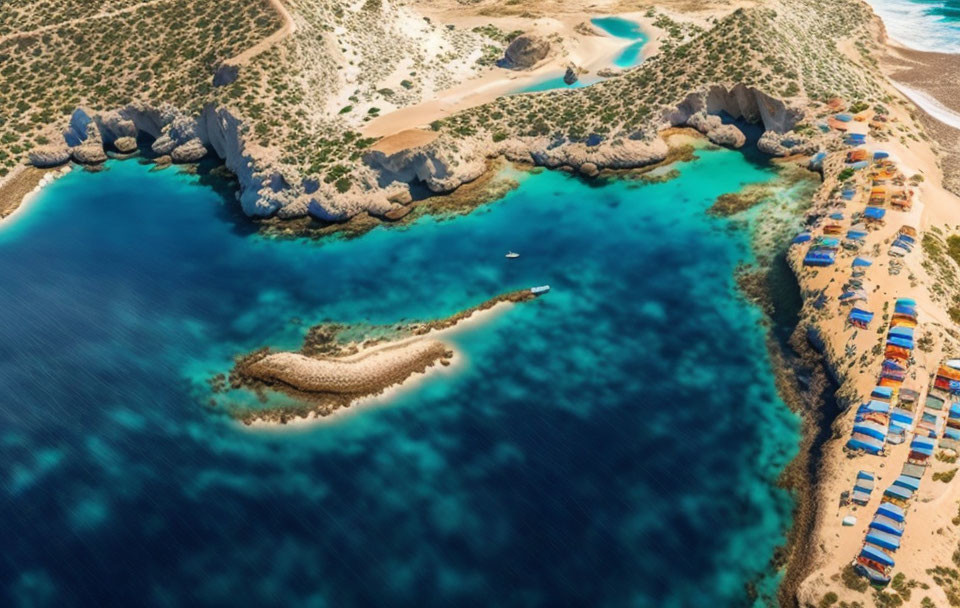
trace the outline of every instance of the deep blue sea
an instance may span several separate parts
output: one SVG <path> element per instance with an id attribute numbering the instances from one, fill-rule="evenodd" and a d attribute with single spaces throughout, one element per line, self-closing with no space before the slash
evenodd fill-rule
<path id="1" fill-rule="evenodd" d="M 74 171 L 48 188 L 16 219 L 0 228 L 0 522 L 0 606 L 508 606 L 749 606 L 746 583 L 756 583 L 764 606 L 778 581 L 768 562 L 790 523 L 792 500 L 774 481 L 796 450 L 800 423 L 775 394 L 758 311 L 735 294 L 734 265 L 750 258 L 747 232 L 704 212 L 716 196 L 775 175 L 733 151 L 700 151 L 698 160 L 680 165 L 681 177 L 655 186 L 623 181 L 598 186 L 558 172 L 518 175 L 522 186 L 501 200 L 454 219 L 422 218 L 406 228 L 382 227 L 354 240 L 276 241 L 254 235 L 228 191 L 172 169 L 155 173 L 134 161 L 110 161 L 102 173 Z M 508 290 L 546 283 L 554 288 L 546 297 L 512 308 L 455 336 L 463 364 L 427 378 L 389 402 L 357 409 L 330 422 L 294 430 L 251 431 L 210 406 L 206 378 L 229 369 L 232 357 L 263 345 L 296 347 L 308 325 L 326 320 L 375 323 L 443 317 Z"/>
<path id="2" fill-rule="evenodd" d="M 882 19 L 890 36 L 904 45 L 920 50 L 947 53 L 960 53 L 960 0 L 867 0 Z"/>

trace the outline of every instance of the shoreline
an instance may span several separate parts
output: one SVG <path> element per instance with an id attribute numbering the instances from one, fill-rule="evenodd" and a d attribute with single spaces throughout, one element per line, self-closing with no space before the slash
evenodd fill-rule
<path id="1" fill-rule="evenodd" d="M 264 400 L 268 391 L 287 395 L 300 405 L 261 410 L 234 410 L 229 415 L 246 426 L 276 427 L 298 422 L 317 422 L 367 403 L 389 402 L 389 396 L 440 370 L 454 369 L 463 357 L 451 343 L 440 339 L 483 323 L 518 303 L 538 299 L 529 289 L 506 293 L 442 319 L 399 326 L 393 329 L 394 335 L 370 339 L 365 337 L 344 343 L 337 342 L 343 328 L 326 331 L 325 325 L 315 326 L 307 333 L 302 350 L 297 353 L 260 349 L 238 359 L 228 378 L 214 377 L 214 393 L 239 389 L 251 390 Z M 390 351 L 399 352 L 391 360 Z"/>
<path id="2" fill-rule="evenodd" d="M 28 208 L 30 204 L 46 186 L 72 170 L 71 166 L 49 169 L 42 169 L 26 165 L 21 165 L 9 174 L 0 184 L 0 228 L 10 225 Z"/>

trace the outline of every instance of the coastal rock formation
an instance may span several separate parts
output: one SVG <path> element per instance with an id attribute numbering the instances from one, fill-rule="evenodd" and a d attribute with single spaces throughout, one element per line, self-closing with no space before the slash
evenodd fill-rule
<path id="1" fill-rule="evenodd" d="M 32 165 L 40 168 L 55 167 L 64 164 L 70 160 L 70 150 L 64 145 L 48 145 L 32 150 L 29 155 L 29 160 Z"/>
<path id="2" fill-rule="evenodd" d="M 126 154 L 134 152 L 137 148 L 137 140 L 133 137 L 125 136 L 116 139 L 113 143 L 114 147 L 119 151 Z"/>
<path id="3" fill-rule="evenodd" d="M 280 382 L 299 391 L 341 394 L 366 394 L 379 392 L 385 387 L 400 383 L 414 373 L 421 372 L 435 363 L 452 355 L 445 343 L 435 340 L 413 340 L 406 343 L 371 348 L 352 357 L 321 359 L 290 352 L 272 353 L 246 366 L 245 373 L 254 378 L 265 381 Z"/>
<path id="4" fill-rule="evenodd" d="M 705 90 L 692 93 L 671 113 L 665 118 L 674 126 L 689 125 L 703 132 L 707 131 L 689 122 L 697 114 L 714 115 L 725 113 L 734 119 L 742 119 L 748 122 L 762 124 L 766 130 L 782 133 L 789 131 L 804 117 L 804 107 L 789 105 L 783 101 L 772 97 L 753 87 L 738 84 L 728 89 L 723 86 L 712 86 Z"/>
<path id="5" fill-rule="evenodd" d="M 209 153 L 199 137 L 194 137 L 186 142 L 177 146 L 170 154 L 173 161 L 179 163 L 194 162 L 198 161 Z"/>
<path id="6" fill-rule="evenodd" d="M 579 78 L 578 73 L 574 66 L 568 65 L 566 69 L 565 73 L 563 77 L 563 82 L 567 85 L 572 85 L 577 82 Z"/>
<path id="7" fill-rule="evenodd" d="M 71 116 L 68 126 L 63 132 L 63 137 L 67 146 L 72 147 L 78 146 L 84 143 L 87 138 L 89 125 L 91 124 L 92 120 L 85 110 L 77 108 Z"/>
<path id="8" fill-rule="evenodd" d="M 137 128 L 133 121 L 123 117 L 120 112 L 114 111 L 109 111 L 95 115 L 94 119 L 98 126 L 102 139 L 105 144 L 112 144 L 119 149 L 116 142 L 121 138 L 131 139 L 135 142 L 137 135 Z"/>
<path id="9" fill-rule="evenodd" d="M 702 110 L 690 116 L 686 124 L 704 134 L 714 143 L 735 148 L 740 148 L 745 144 L 746 138 L 740 129 L 733 125 L 728 124 L 724 124 L 719 116 L 707 113 Z"/>
<path id="10" fill-rule="evenodd" d="M 520 70 L 531 68 L 547 57 L 551 49 L 551 44 L 546 38 L 530 34 L 523 34 L 514 39 L 506 49 L 503 61 L 503 67 Z"/>
<path id="11" fill-rule="evenodd" d="M 87 117 L 86 120 L 86 134 L 81 144 L 71 148 L 71 155 L 76 162 L 84 164 L 97 164 L 106 161 L 107 157 L 104 151 L 103 144 L 99 130 L 96 124 Z"/>
<path id="12" fill-rule="evenodd" d="M 798 154 L 813 154 L 818 150 L 819 144 L 794 134 L 782 134 L 772 131 L 765 131 L 757 143 L 758 149 L 767 154 L 780 157 Z"/>

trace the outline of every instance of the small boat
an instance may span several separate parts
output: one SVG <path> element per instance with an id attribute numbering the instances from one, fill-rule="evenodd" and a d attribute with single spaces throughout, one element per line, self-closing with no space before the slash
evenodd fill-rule
<path id="1" fill-rule="evenodd" d="M 510 251 L 504 256 L 509 259 L 514 259 L 520 257 L 520 254 Z"/>
<path id="2" fill-rule="evenodd" d="M 530 288 L 530 292 L 535 295 L 539 295 L 544 294 L 550 291 L 550 285 L 544 285 L 542 286 L 537 286 Z"/>

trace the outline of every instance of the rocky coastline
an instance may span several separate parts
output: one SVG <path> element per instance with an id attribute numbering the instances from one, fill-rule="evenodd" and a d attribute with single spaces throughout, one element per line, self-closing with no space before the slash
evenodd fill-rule
<path id="1" fill-rule="evenodd" d="M 422 131 L 426 136 L 406 147 L 391 146 L 388 137 L 370 148 L 356 161 L 355 172 L 362 176 L 359 185 L 345 192 L 325 180 L 279 170 L 266 150 L 248 142 L 249 123 L 225 107 L 207 105 L 198 116 L 191 116 L 169 105 L 158 107 L 135 102 L 117 110 L 97 112 L 77 107 L 56 142 L 30 151 L 30 164 L 47 169 L 71 162 L 92 166 L 107 160 L 107 152 L 128 154 L 136 150 L 138 140 L 149 139 L 149 150 L 159 162 L 192 163 L 213 153 L 239 179 L 238 201 L 244 213 L 251 218 L 281 222 L 306 218 L 325 223 L 341 223 L 364 214 L 388 222 L 406 216 L 413 201 L 412 187 L 424 187 L 434 194 L 448 194 L 488 173 L 494 160 L 505 159 L 515 163 L 571 171 L 591 178 L 603 172 L 637 169 L 665 162 L 672 154 L 660 133 L 675 128 L 693 128 L 715 144 L 739 149 L 747 140 L 737 125 L 724 123 L 719 114 L 763 125 L 764 134 L 757 146 L 765 153 L 778 156 L 810 152 L 819 144 L 789 131 L 803 119 L 806 109 L 771 97 L 754 88 L 738 85 L 730 87 L 714 86 L 688 95 L 678 107 L 664 116 L 656 130 L 596 141 L 554 136 L 496 138 L 487 134 L 461 138 Z"/>

